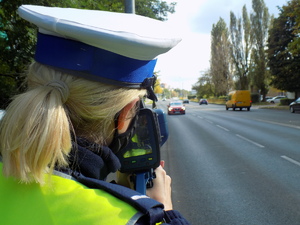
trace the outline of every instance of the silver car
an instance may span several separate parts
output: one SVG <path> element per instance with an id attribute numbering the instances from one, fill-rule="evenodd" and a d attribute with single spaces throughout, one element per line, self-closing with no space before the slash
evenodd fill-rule
<path id="1" fill-rule="evenodd" d="M 267 100 L 267 102 L 272 103 L 280 103 L 280 100 L 284 98 L 288 98 L 285 96 L 277 96 L 272 98 Z"/>

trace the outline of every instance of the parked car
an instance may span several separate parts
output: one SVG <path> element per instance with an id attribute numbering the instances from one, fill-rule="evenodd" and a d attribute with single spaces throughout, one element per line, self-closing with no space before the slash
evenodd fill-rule
<path id="1" fill-rule="evenodd" d="M 273 98 L 274 97 L 266 96 L 265 98 L 265 102 L 266 101 Z"/>
<path id="2" fill-rule="evenodd" d="M 177 114 L 184 114 L 186 113 L 185 106 L 184 107 L 183 102 L 179 101 L 174 101 L 176 102 L 170 102 L 167 107 L 169 108 L 167 108 L 168 112 L 168 115 Z"/>
<path id="3" fill-rule="evenodd" d="M 189 103 L 189 100 L 188 99 L 184 99 L 183 102 L 184 103 Z"/>
<path id="4" fill-rule="evenodd" d="M 290 111 L 291 113 L 295 113 L 296 111 L 300 111 L 300 96 L 298 99 L 293 102 L 289 105 Z"/>
<path id="5" fill-rule="evenodd" d="M 270 99 L 267 100 L 267 102 L 272 103 L 280 103 L 280 100 L 284 98 L 286 98 L 286 96 L 277 96 L 275 97 L 274 97 Z"/>
<path id="6" fill-rule="evenodd" d="M 199 104 L 199 105 L 206 104 L 207 106 L 208 102 L 207 99 L 200 99 Z"/>

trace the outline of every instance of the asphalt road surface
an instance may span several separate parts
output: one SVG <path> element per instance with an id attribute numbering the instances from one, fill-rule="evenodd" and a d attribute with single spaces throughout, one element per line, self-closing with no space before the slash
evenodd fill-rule
<path id="1" fill-rule="evenodd" d="M 200 105 L 196 103 L 188 103 L 186 107 L 186 115 L 167 115 L 169 138 L 161 150 L 162 157 L 166 162 L 166 169 L 172 178 L 172 188 L 174 209 L 179 210 L 193 225 L 239 225 L 243 224 L 250 225 L 289 225 L 300 224 L 300 113 L 293 114 L 286 110 L 260 109 L 252 107 L 250 111 L 243 110 L 239 111 L 225 110 L 225 106 L 211 104 L 207 105 Z M 167 112 L 167 101 L 158 101 L 158 107 Z"/>

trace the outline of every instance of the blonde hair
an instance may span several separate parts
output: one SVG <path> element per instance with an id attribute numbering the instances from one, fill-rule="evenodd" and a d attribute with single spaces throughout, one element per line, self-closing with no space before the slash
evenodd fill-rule
<path id="1" fill-rule="evenodd" d="M 44 174 L 53 170 L 54 166 L 67 166 L 67 156 L 71 149 L 71 130 L 77 135 L 84 137 L 99 144 L 108 144 L 114 129 L 114 121 L 115 115 L 129 103 L 138 97 L 145 95 L 145 90 L 122 88 L 97 82 L 95 82 L 65 74 L 35 62 L 29 68 L 27 79 L 28 85 L 28 91 L 15 97 L 7 109 L 5 114 L 0 123 L 0 149 L 3 161 L 3 171 L 6 176 L 13 176 L 23 182 L 30 182 L 35 181 L 39 183 L 44 183 Z"/>

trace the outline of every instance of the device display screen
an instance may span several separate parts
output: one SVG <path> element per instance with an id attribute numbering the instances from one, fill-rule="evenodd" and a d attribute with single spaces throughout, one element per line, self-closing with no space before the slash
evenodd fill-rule
<path id="1" fill-rule="evenodd" d="M 150 109 L 146 108 L 142 108 L 139 112 L 135 131 L 128 145 L 123 149 L 119 151 L 117 155 L 120 160 L 122 166 L 120 170 L 122 172 L 131 172 L 142 171 L 158 167 L 160 163 L 160 138 L 158 122 L 156 113 Z"/>

